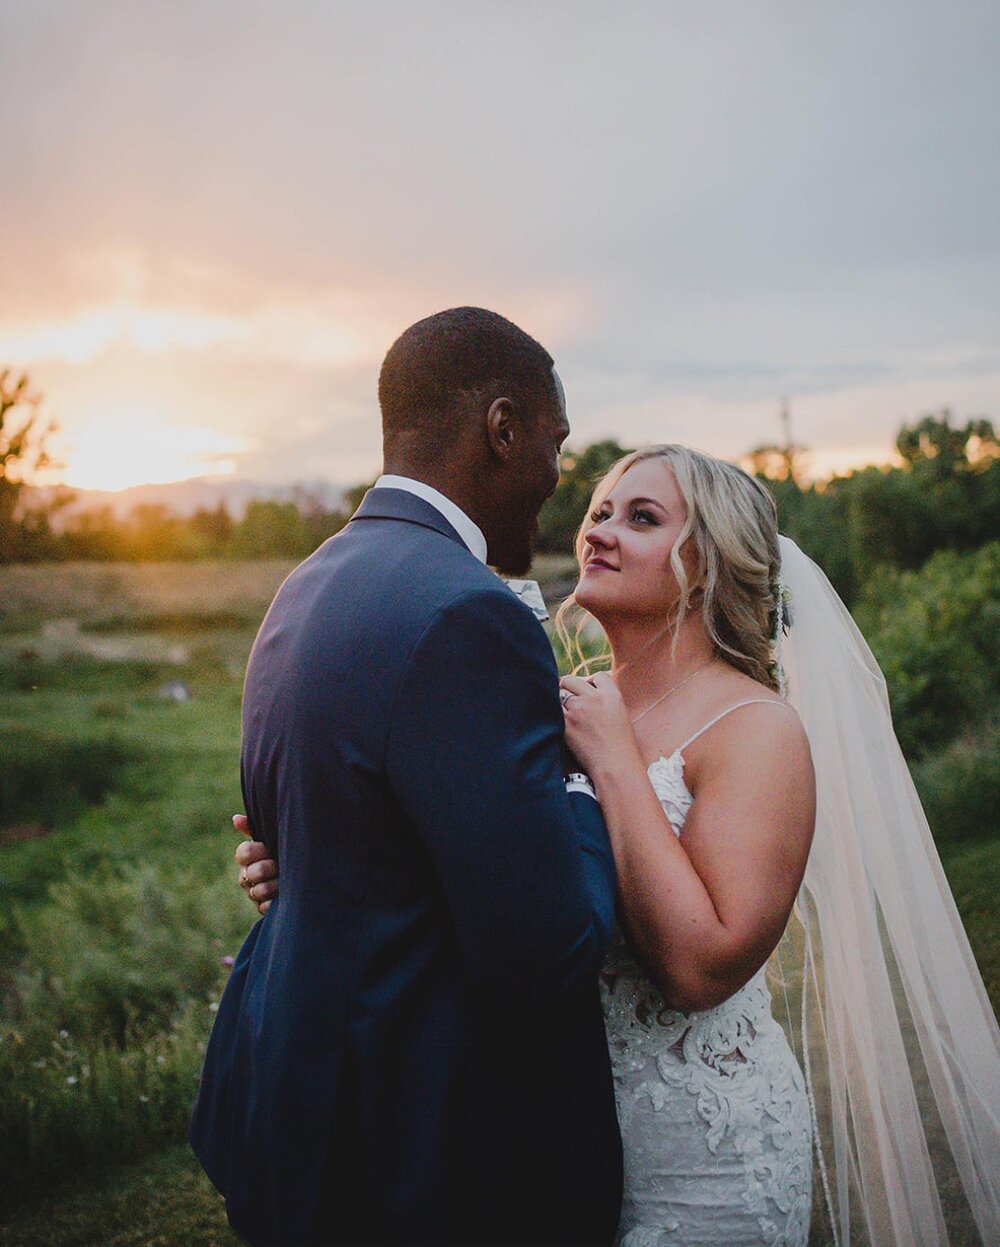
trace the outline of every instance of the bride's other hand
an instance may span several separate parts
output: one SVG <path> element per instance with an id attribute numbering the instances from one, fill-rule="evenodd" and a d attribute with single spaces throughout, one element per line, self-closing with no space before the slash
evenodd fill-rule
<path id="1" fill-rule="evenodd" d="M 593 778 L 598 771 L 641 762 L 636 737 L 618 686 L 608 673 L 601 672 L 587 679 L 567 675 L 560 680 L 562 695 L 567 746 Z"/>
<path id="2" fill-rule="evenodd" d="M 266 913 L 279 890 L 278 877 L 279 871 L 277 862 L 269 856 L 268 849 L 263 843 L 248 839 L 240 843 L 235 852 L 235 859 L 239 868 L 238 883 L 262 915 Z M 233 815 L 233 827 L 247 837 L 251 836 L 248 819 L 244 814 Z"/>

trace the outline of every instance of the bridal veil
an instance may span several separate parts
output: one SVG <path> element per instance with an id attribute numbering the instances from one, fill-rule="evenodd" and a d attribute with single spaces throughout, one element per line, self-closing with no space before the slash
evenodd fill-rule
<path id="1" fill-rule="evenodd" d="M 771 965 L 775 1009 L 797 1041 L 813 1103 L 817 1146 L 815 1203 L 828 1222 L 827 1236 L 838 1247 L 937 1247 L 982 1241 L 985 1247 L 1000 1245 L 1000 1033 L 891 722 L 884 679 L 867 644 L 821 570 L 791 540 L 781 538 L 783 584 L 789 593 L 791 623 L 778 655 L 787 681 L 787 696 L 807 728 L 817 774 L 817 827 L 796 910 Z"/>

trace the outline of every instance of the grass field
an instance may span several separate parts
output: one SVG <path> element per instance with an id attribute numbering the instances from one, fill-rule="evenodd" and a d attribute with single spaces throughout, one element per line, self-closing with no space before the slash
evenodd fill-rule
<path id="1" fill-rule="evenodd" d="M 230 1246 L 223 1207 L 182 1142 L 203 1048 L 227 971 L 223 960 L 234 952 L 255 915 L 233 884 L 231 813 L 239 809 L 238 761 L 241 678 L 256 625 L 290 565 L 269 563 L 0 568 L 0 1246 Z M 975 841 L 947 842 L 946 867 L 994 1004 L 1000 1003 L 1000 835 L 988 826 Z M 550 581 L 566 581 L 566 560 L 546 562 L 539 571 Z"/>

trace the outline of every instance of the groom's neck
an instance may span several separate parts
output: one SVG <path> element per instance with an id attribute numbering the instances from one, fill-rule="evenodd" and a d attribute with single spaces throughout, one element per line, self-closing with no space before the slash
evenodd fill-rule
<path id="1" fill-rule="evenodd" d="M 478 516 L 483 510 L 484 494 L 488 493 L 481 464 L 472 461 L 472 457 L 460 443 L 428 445 L 426 435 L 417 439 L 393 439 L 393 445 L 383 445 L 383 472 L 409 478 L 434 488 L 458 506 L 476 522 L 480 523 Z"/>

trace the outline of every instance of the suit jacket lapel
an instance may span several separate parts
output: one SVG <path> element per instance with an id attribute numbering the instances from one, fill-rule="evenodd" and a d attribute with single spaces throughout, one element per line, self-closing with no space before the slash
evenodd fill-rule
<path id="1" fill-rule="evenodd" d="M 430 529 L 448 537 L 467 549 L 465 542 L 456 530 L 432 504 L 405 490 L 384 487 L 369 489 L 350 522 L 375 519 L 392 519 L 416 524 Z"/>

